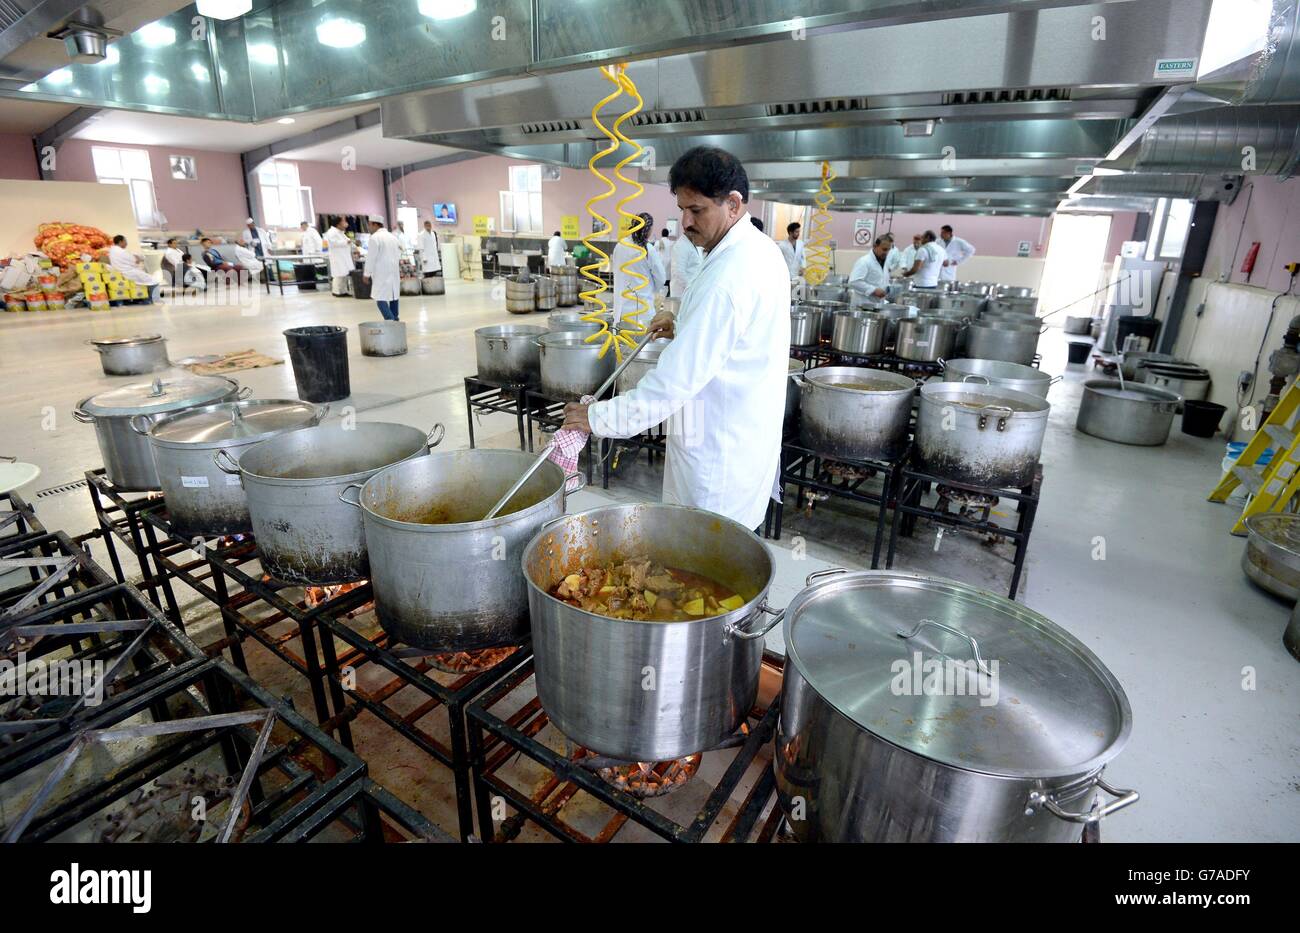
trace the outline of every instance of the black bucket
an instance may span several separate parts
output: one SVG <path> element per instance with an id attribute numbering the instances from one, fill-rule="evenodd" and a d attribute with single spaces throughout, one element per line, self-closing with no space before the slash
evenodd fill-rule
<path id="1" fill-rule="evenodd" d="M 352 280 L 353 298 L 369 300 L 371 297 L 371 282 L 366 280 L 364 272 L 360 270 L 355 270 L 349 274 Z"/>
<path id="2" fill-rule="evenodd" d="M 1183 405 L 1182 432 L 1195 437 L 1208 438 L 1213 437 L 1227 408 L 1223 405 L 1201 400 L 1184 400 Z"/>
<path id="3" fill-rule="evenodd" d="M 320 403 L 339 400 L 350 396 L 350 384 L 347 343 L 347 329 L 339 326 L 322 325 L 293 328 L 284 331 L 299 397 L 304 401 Z"/>
<path id="4" fill-rule="evenodd" d="M 299 289 L 315 291 L 317 287 L 316 280 L 316 268 L 315 264 L 309 263 L 294 263 L 294 277 Z"/>
<path id="5" fill-rule="evenodd" d="M 1068 362 L 1072 364 L 1082 364 L 1086 363 L 1094 346 L 1092 342 L 1071 341 L 1068 345 Z"/>

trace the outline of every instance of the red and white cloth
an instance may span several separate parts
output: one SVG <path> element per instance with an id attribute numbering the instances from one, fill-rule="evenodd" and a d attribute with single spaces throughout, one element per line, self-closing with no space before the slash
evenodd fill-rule
<path id="1" fill-rule="evenodd" d="M 548 458 L 562 469 L 566 476 L 576 473 L 580 454 L 588 442 L 589 434 L 579 430 L 563 429 L 558 431 L 552 436 L 551 447 Z M 581 480 L 574 476 L 568 482 L 566 487 L 568 491 L 573 491 L 581 487 Z M 589 395 L 581 398 L 581 404 L 589 405 L 597 400 Z"/>

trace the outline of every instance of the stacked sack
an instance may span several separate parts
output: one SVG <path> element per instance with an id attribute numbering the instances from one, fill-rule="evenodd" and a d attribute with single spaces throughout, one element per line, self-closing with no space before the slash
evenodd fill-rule
<path id="1" fill-rule="evenodd" d="M 106 252 L 110 242 L 108 235 L 98 228 L 65 222 L 40 223 L 34 243 L 53 263 L 61 268 L 67 268 L 80 261 L 83 255 L 97 256 Z"/>
<path id="2" fill-rule="evenodd" d="M 79 261 L 74 266 L 88 305 L 91 310 L 101 311 L 110 309 L 110 301 L 105 278 L 105 267 L 99 261 Z M 120 278 L 120 273 L 112 273 Z"/>

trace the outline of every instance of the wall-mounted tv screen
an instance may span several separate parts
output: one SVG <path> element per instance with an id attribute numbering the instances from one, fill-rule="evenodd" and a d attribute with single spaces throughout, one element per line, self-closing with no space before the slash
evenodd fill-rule
<path id="1" fill-rule="evenodd" d="M 434 218 L 436 222 L 453 224 L 457 222 L 457 216 L 456 205 L 453 203 L 435 203 L 433 208 Z"/>

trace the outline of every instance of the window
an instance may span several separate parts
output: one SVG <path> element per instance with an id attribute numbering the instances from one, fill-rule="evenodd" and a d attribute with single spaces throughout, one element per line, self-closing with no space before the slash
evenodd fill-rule
<path id="1" fill-rule="evenodd" d="M 258 168 L 258 176 L 264 220 L 268 226 L 286 228 L 297 227 L 302 221 L 313 222 L 314 212 L 311 188 L 300 185 L 297 164 L 292 162 L 267 161 Z"/>
<path id="2" fill-rule="evenodd" d="M 1158 259 L 1177 260 L 1182 258 L 1192 220 L 1194 205 L 1193 200 L 1170 200 Z"/>
<path id="3" fill-rule="evenodd" d="M 128 185 L 134 214 L 138 226 L 144 228 L 157 226 L 160 221 L 158 214 L 148 153 L 144 150 L 92 146 L 92 160 L 98 183 Z"/>
<path id="4" fill-rule="evenodd" d="M 510 191 L 500 192 L 501 231 L 524 235 L 543 236 L 542 197 L 541 192 L 542 174 L 540 165 L 509 166 Z"/>

